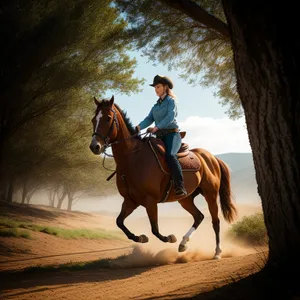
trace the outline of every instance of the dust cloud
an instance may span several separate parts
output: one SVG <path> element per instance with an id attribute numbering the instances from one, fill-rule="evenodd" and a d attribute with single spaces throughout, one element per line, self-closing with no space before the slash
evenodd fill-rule
<path id="1" fill-rule="evenodd" d="M 154 236 L 151 231 L 149 220 L 145 217 L 132 220 L 128 220 L 126 225 L 135 235 L 145 234 L 149 237 L 149 242 L 145 244 L 135 244 L 132 252 L 128 255 L 121 257 L 113 261 L 113 267 L 124 268 L 141 267 L 156 266 L 169 264 L 186 263 L 198 261 L 211 260 L 215 253 L 215 234 L 212 227 L 211 218 L 208 212 L 203 209 L 203 212 L 206 217 L 198 228 L 191 237 L 189 242 L 187 243 L 188 249 L 182 253 L 178 252 L 178 246 L 184 234 L 189 230 L 193 223 L 193 219 L 191 216 L 183 217 L 159 217 L 159 226 L 161 234 L 165 235 L 174 234 L 177 238 L 177 242 L 173 244 L 168 243 L 164 243 Z M 220 234 L 222 252 L 221 257 L 226 258 L 236 256 L 242 256 L 259 252 L 262 250 L 252 247 L 242 246 L 235 244 L 226 237 L 226 233 L 230 225 L 220 216 L 221 223 Z M 239 219 L 245 215 L 259 211 L 259 207 L 244 206 L 239 208 Z"/>

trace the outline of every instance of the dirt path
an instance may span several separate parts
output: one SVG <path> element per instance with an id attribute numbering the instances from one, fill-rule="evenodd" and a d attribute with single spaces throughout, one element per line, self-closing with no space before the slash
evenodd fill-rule
<path id="1" fill-rule="evenodd" d="M 145 218 L 128 220 L 127 225 L 136 234 L 146 234 L 150 239 L 148 244 L 139 245 L 127 240 L 112 240 L 64 239 L 38 232 L 31 232 L 32 239 L 8 238 L 0 238 L 0 299 L 34 299 L 38 300 L 57 299 L 82 299 L 86 300 L 101 299 L 163 299 L 186 298 L 228 284 L 234 279 L 239 279 L 256 272 L 263 266 L 266 253 L 260 250 L 234 245 L 226 239 L 226 231 L 229 225 L 222 221 L 221 235 L 223 253 L 221 261 L 212 260 L 215 246 L 215 238 L 209 217 L 205 218 L 203 222 L 189 243 L 188 251 L 179 254 L 177 250 L 180 239 L 190 227 L 192 223 L 191 217 L 185 218 L 160 218 L 160 229 L 165 235 L 175 233 L 178 239 L 176 244 L 165 244 L 152 235 L 149 221 Z M 11 209 L 6 211 L 6 216 L 45 225 L 67 228 L 83 228 L 116 230 L 115 218 L 93 214 L 74 212 L 65 212 L 47 208 L 27 207 L 14 205 Z M 39 273 L 20 273 L 21 269 L 31 266 L 42 265 L 54 265 L 67 263 L 97 260 L 110 257 L 111 264 L 109 268 L 100 268 L 91 270 L 71 271 L 51 271 Z M 13 270 L 14 274 L 2 273 Z"/>
<path id="2" fill-rule="evenodd" d="M 239 279 L 253 273 L 257 272 L 262 264 L 262 255 L 258 253 L 244 256 L 225 258 L 218 261 L 212 260 L 157 266 L 141 267 L 137 268 L 123 267 L 116 267 L 112 269 L 102 269 L 91 271 L 54 272 L 40 274 L 36 274 L 15 280 L 1 283 L 2 299 L 20 299 L 24 300 L 29 299 L 87 299 L 91 300 L 96 299 L 156 299 L 187 298 L 203 292 L 208 291 L 232 282 L 233 279 Z"/>

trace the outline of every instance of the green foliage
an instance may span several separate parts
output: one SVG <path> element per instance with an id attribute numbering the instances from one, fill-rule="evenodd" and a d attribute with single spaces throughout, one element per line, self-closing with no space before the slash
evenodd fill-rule
<path id="1" fill-rule="evenodd" d="M 103 191 L 108 185 L 97 184 L 105 176 L 109 176 L 99 166 L 99 160 L 91 155 L 89 145 L 92 128 L 90 120 L 94 111 L 93 95 L 103 96 L 107 90 L 124 93 L 138 92 L 143 79 L 133 78 L 136 61 L 126 54 L 130 47 L 126 42 L 125 29 L 127 24 L 108 0 L 69 1 L 65 0 L 19 1 L 3 1 L 0 13 L 0 30 L 3 46 L 0 50 L 0 66 L 3 71 L 0 75 L 0 95 L 2 104 L 0 110 L 0 150 L 1 154 L 0 169 L 8 180 L 13 178 L 16 188 L 22 189 L 24 196 L 32 194 L 37 188 L 54 187 L 67 188 L 73 196 L 78 191 L 83 192 L 90 189 L 92 184 Z M 108 184 L 112 186 L 112 181 Z"/>
<path id="2" fill-rule="evenodd" d="M 245 243 L 249 245 L 256 246 L 266 245 L 267 241 L 267 234 L 265 225 L 264 221 L 264 217 L 262 213 L 258 213 L 253 215 L 243 217 L 243 219 L 235 224 L 230 228 L 228 232 L 228 236 L 235 241 Z"/>
<path id="3" fill-rule="evenodd" d="M 222 104 L 230 105 L 228 113 L 231 118 L 236 118 L 240 117 L 242 113 L 242 109 L 236 87 L 236 83 L 233 58 L 230 42 L 218 33 L 194 20 L 183 13 L 176 10 L 170 7 L 162 1 L 141 0 L 116 0 L 117 5 L 122 12 L 126 14 L 128 22 L 130 26 L 128 32 L 131 39 L 135 38 L 135 47 L 142 49 L 144 53 L 150 60 L 154 62 L 158 61 L 168 66 L 170 69 L 175 68 L 183 71 L 182 76 L 188 83 L 193 85 L 200 84 L 203 86 L 213 86 L 216 90 L 215 94 L 219 97 Z M 221 1 L 215 0 L 208 0 L 206 1 L 194 1 L 212 15 L 226 23 Z"/>
<path id="4" fill-rule="evenodd" d="M 0 224 L 1 232 L 2 236 L 20 236 L 29 238 L 31 236 L 26 232 L 19 232 L 17 228 L 22 228 L 36 232 L 40 232 L 48 234 L 67 239 L 76 239 L 80 238 L 93 239 L 102 239 L 121 240 L 125 240 L 124 234 L 117 232 L 112 231 L 108 231 L 101 229 L 65 229 L 63 228 L 46 226 L 34 224 L 27 222 L 9 219 L 4 217 L 0 218 Z"/>
<path id="5" fill-rule="evenodd" d="M 76 239 L 80 238 L 93 239 L 102 239 L 119 240 L 123 240 L 125 239 L 123 235 L 121 233 L 109 232 L 102 229 L 93 229 L 95 230 L 87 229 L 68 229 L 53 227 L 37 225 L 33 225 L 26 227 L 29 229 L 40 232 L 48 234 L 67 239 Z"/>
<path id="6" fill-rule="evenodd" d="M 20 237 L 29 239 L 31 238 L 30 233 L 29 233 L 25 231 L 21 231 L 16 228 L 1 228 L 1 225 L 0 228 L 0 236 L 3 237 Z"/>

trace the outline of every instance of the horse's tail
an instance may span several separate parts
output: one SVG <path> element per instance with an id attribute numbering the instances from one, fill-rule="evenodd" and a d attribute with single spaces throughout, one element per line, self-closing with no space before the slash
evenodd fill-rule
<path id="1" fill-rule="evenodd" d="M 220 188 L 219 192 L 220 198 L 221 209 L 225 220 L 230 223 L 236 218 L 237 214 L 236 208 L 233 202 L 232 201 L 231 186 L 230 181 L 230 174 L 228 166 L 221 160 L 217 158 L 221 171 L 221 177 Z"/>

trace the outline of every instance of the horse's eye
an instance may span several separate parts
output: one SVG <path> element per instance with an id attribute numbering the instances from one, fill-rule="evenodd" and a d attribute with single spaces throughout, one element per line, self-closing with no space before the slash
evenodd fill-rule
<path id="1" fill-rule="evenodd" d="M 107 123 L 111 121 L 110 120 L 113 118 L 110 116 L 108 116 L 106 121 Z"/>

